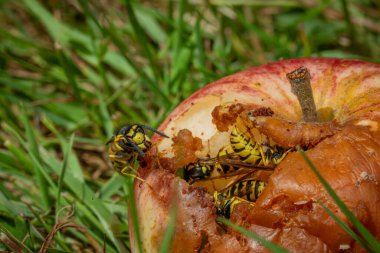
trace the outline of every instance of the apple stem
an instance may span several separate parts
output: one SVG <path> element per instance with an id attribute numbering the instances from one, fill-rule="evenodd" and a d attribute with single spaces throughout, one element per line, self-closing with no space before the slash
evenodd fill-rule
<path id="1" fill-rule="evenodd" d="M 305 122 L 313 122 L 317 121 L 317 113 L 310 82 L 310 74 L 307 68 L 303 66 L 287 74 L 287 78 L 291 85 L 291 91 L 296 95 L 299 102 L 302 110 L 303 116 Z"/>

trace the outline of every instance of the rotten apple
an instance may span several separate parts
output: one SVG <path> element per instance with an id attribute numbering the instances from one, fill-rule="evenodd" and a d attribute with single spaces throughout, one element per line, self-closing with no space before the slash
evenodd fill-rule
<path id="1" fill-rule="evenodd" d="M 159 130 L 172 138 L 166 138 L 156 135 L 151 139 L 155 146 L 146 154 L 147 165 L 139 168 L 139 175 L 143 180 L 135 180 L 135 197 L 144 252 L 158 252 L 168 223 L 170 209 L 175 204 L 177 212 L 174 234 L 170 252 L 267 252 L 265 248 L 257 242 L 221 225 L 216 221 L 217 213 L 212 198 L 213 192 L 223 188 L 233 179 L 227 178 L 199 181 L 191 185 L 177 175 L 178 169 L 205 157 L 215 157 L 221 148 L 230 145 L 230 129 L 239 124 L 247 125 L 249 129 L 255 129 L 281 146 L 292 150 L 272 171 L 254 175 L 268 184 L 254 205 L 238 204 L 231 214 L 231 221 L 292 252 L 338 252 L 344 248 L 358 253 L 363 250 L 326 212 L 319 203 L 323 203 L 348 225 L 352 226 L 295 148 L 302 147 L 306 149 L 306 153 L 318 170 L 353 213 L 376 237 L 380 238 L 380 77 L 380 65 L 361 61 L 325 58 L 285 60 L 240 72 L 211 83 L 195 93 L 179 105 L 160 126 Z M 315 109 L 302 105 L 304 98 L 299 98 L 286 75 L 302 66 L 310 72 L 310 82 Z M 131 229 L 132 250 L 136 252 L 135 237 Z M 314 116 L 305 116 L 305 110 L 314 110 Z"/>

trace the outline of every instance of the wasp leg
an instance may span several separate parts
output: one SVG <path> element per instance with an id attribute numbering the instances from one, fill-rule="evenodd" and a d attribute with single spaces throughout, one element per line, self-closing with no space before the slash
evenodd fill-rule
<path id="1" fill-rule="evenodd" d="M 258 144 L 259 146 L 259 152 L 262 159 L 261 161 L 263 166 L 266 167 L 269 165 L 269 162 L 265 153 L 264 152 L 263 148 L 262 146 L 264 145 Z M 268 148 L 267 152 L 269 150 Z"/>
<path id="2" fill-rule="evenodd" d="M 129 165 L 125 167 L 121 170 L 120 169 L 120 174 L 124 176 L 130 176 L 139 180 L 143 182 L 145 182 L 145 180 L 138 176 L 138 171 L 131 165 Z M 132 160 L 132 164 L 134 164 L 136 160 L 136 158 L 135 156 Z M 133 173 L 130 172 L 135 172 Z"/>
<path id="3" fill-rule="evenodd" d="M 129 144 L 138 152 L 141 157 L 144 157 L 145 155 L 143 151 L 131 140 L 128 138 L 126 138 L 126 139 L 128 143 Z"/>
<path id="4" fill-rule="evenodd" d="M 128 176 L 133 178 L 137 178 L 135 179 L 142 181 L 140 182 L 145 182 L 145 180 L 135 174 L 128 173 L 121 171 L 120 173 L 124 176 Z"/>
<path id="5" fill-rule="evenodd" d="M 118 154 L 110 154 L 109 157 L 110 158 L 122 160 L 121 159 L 129 158 L 130 156 L 130 154 L 124 154 L 120 153 Z"/>
<path id="6" fill-rule="evenodd" d="M 255 207 L 255 203 L 244 199 L 236 196 L 234 196 L 229 200 L 227 204 L 228 206 L 225 211 L 227 211 L 226 215 L 228 215 L 228 219 L 229 218 L 235 208 L 236 205 L 240 203 L 246 203 L 253 207 L 254 205 Z"/>

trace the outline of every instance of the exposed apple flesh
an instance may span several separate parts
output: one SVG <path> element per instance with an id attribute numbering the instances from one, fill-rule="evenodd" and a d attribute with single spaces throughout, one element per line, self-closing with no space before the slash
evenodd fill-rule
<path id="1" fill-rule="evenodd" d="M 206 155 L 215 156 L 219 149 L 229 143 L 228 132 L 230 125 L 235 124 L 234 117 L 226 118 L 221 126 L 214 109 L 221 106 L 228 111 L 235 106 L 231 113 L 237 115 L 249 109 L 268 108 L 274 112 L 273 117 L 256 117 L 252 122 L 257 128 L 280 144 L 291 146 L 310 144 L 307 154 L 322 175 L 352 211 L 378 239 L 380 232 L 380 149 L 380 66 L 360 61 L 318 58 L 287 60 L 251 69 L 220 79 L 195 93 L 176 108 L 158 129 L 171 137 L 178 138 L 179 130 L 188 129 L 193 137 L 191 144 L 199 137 L 203 144 L 200 151 L 192 150 L 198 158 Z M 192 186 L 174 175 L 175 166 L 173 160 L 180 155 L 173 147 L 173 138 L 167 140 L 155 135 L 152 139 L 156 146 L 148 155 L 148 167 L 138 169 L 145 182 L 135 181 L 135 194 L 143 245 L 146 252 L 158 252 L 167 224 L 169 211 L 173 202 L 177 204 L 176 230 L 172 243 L 171 252 L 265 252 L 264 248 L 256 242 L 230 230 L 224 231 L 216 222 L 216 214 L 209 193 L 203 188 Z M 268 184 L 254 208 L 239 204 L 230 217 L 235 222 L 293 252 L 338 252 L 340 248 L 361 249 L 334 221 L 316 201 L 320 201 L 343 220 L 347 220 L 299 154 L 293 151 L 277 166 L 273 174 L 267 177 Z M 286 74 L 304 65 L 311 74 L 311 83 L 320 123 L 299 123 L 302 119 L 301 108 L 286 78 Z M 134 236 L 132 232 L 130 241 L 134 242 Z M 245 108 L 239 112 L 238 105 Z"/>

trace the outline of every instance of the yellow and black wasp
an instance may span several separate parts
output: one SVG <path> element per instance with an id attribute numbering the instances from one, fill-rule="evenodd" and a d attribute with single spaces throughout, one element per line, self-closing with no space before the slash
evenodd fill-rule
<path id="1" fill-rule="evenodd" d="M 197 181 L 211 179 L 211 174 L 215 169 L 219 173 L 220 177 L 227 177 L 245 173 L 242 169 L 243 168 L 250 170 L 273 170 L 286 156 L 292 149 L 285 149 L 275 144 L 269 144 L 269 142 L 260 142 L 240 131 L 234 126 L 230 134 L 230 146 L 223 148 L 218 152 L 217 156 L 213 158 L 199 159 L 194 163 L 187 165 L 184 169 L 184 179 L 190 183 L 196 182 Z"/>
<path id="2" fill-rule="evenodd" d="M 232 129 L 230 136 L 230 142 L 233 150 L 237 156 L 239 156 L 241 161 L 250 164 L 258 166 L 267 167 L 274 167 L 280 163 L 285 157 L 290 150 L 290 149 L 286 150 L 276 144 L 271 145 L 267 142 L 260 142 L 255 140 L 239 130 L 235 125 Z"/>
<path id="3" fill-rule="evenodd" d="M 214 191 L 213 196 L 213 202 L 217 210 L 217 213 L 228 218 L 231 214 L 236 204 L 244 202 L 254 207 L 256 201 L 266 186 L 266 182 L 255 179 L 257 172 L 261 170 L 273 171 L 277 165 L 281 162 L 292 149 L 287 149 L 280 146 L 275 143 L 269 138 L 260 132 L 255 128 L 248 129 L 248 125 L 243 124 L 247 131 L 243 131 L 236 124 L 232 128 L 229 137 L 230 144 L 220 149 L 216 156 L 211 158 L 200 158 L 195 162 L 184 167 L 184 179 L 191 184 L 198 181 L 212 180 L 222 178 L 234 177 L 223 189 Z M 215 187 L 213 182 L 212 187 L 207 189 L 212 190 L 212 188 L 217 189 L 220 185 Z M 210 187 L 209 183 L 204 186 Z M 213 174 L 215 170 L 218 175 Z"/>
<path id="4" fill-rule="evenodd" d="M 212 172 L 214 169 L 213 165 L 201 165 L 198 160 L 197 162 L 188 164 L 184 169 L 184 180 L 190 183 L 191 184 L 197 181 L 206 179 L 210 177 Z"/>
<path id="5" fill-rule="evenodd" d="M 244 180 L 235 182 L 230 185 L 224 189 L 219 191 L 215 191 L 213 195 L 213 202 L 217 210 L 218 215 L 221 215 L 229 218 L 236 204 L 244 202 L 253 205 L 261 194 L 266 186 L 266 182 L 258 180 L 250 179 L 246 179 Z"/>
<path id="6" fill-rule="evenodd" d="M 107 143 L 107 145 L 109 144 L 108 154 L 109 158 L 113 165 L 115 170 L 121 174 L 125 176 L 132 175 L 133 167 L 136 161 L 142 162 L 146 152 L 151 148 L 152 144 L 149 137 L 145 132 L 145 130 L 149 130 L 154 132 L 164 137 L 169 138 L 168 136 L 161 132 L 148 126 L 137 124 L 132 124 L 130 125 L 126 125 L 120 128 L 115 134 Z"/>
<path id="7" fill-rule="evenodd" d="M 223 196 L 216 191 L 215 190 L 213 198 L 213 202 L 217 211 L 218 216 L 223 216 L 229 219 L 232 213 L 232 212 L 237 204 L 242 203 L 246 203 L 254 207 L 254 203 L 235 196 L 230 198 L 227 198 Z"/>
<path id="8" fill-rule="evenodd" d="M 195 163 L 191 163 L 184 167 L 184 179 L 191 184 L 197 181 L 204 180 L 210 178 L 213 171 L 217 170 L 220 175 L 228 174 L 239 169 L 238 167 L 234 167 L 225 163 L 218 163 L 225 158 L 229 157 L 233 153 L 229 153 L 233 149 L 221 149 L 218 153 L 217 158 L 211 159 L 212 158 L 206 159 L 198 159 Z"/>

